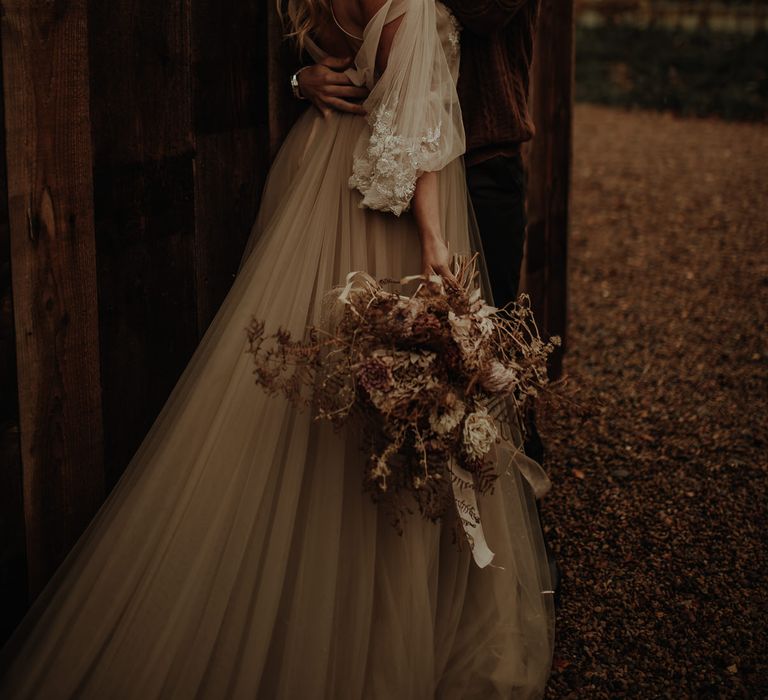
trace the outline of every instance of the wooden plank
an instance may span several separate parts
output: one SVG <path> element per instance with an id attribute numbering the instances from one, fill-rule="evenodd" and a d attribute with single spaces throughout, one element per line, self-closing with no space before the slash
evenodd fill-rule
<path id="1" fill-rule="evenodd" d="M 267 4 L 254 0 L 197 0 L 193 3 L 192 38 L 194 105 L 194 126 L 196 138 L 195 179 L 195 229 L 198 333 L 202 335 L 218 309 L 231 285 L 256 214 L 265 175 L 268 167 L 269 119 L 267 93 Z"/>
<path id="2" fill-rule="evenodd" d="M 191 155 L 194 150 L 191 108 L 190 31 L 190 0 L 111 0 L 107 2 L 92 0 L 88 3 L 89 21 L 92 123 L 93 127 L 94 162 L 100 167 L 111 164 L 120 165 L 138 162 L 151 162 L 186 153 Z"/>
<path id="3" fill-rule="evenodd" d="M 95 200 L 97 205 L 98 257 L 104 405 L 108 486 L 114 484 L 135 452 L 168 396 L 197 343 L 197 330 L 194 261 L 194 191 L 192 159 L 187 155 L 156 161 L 95 170 Z"/>
<path id="4" fill-rule="evenodd" d="M 10 231 L 7 189 L 5 129 L 0 128 L 0 644 L 8 637 L 20 619 L 27 602 L 26 548 L 25 539 L 22 470 L 20 448 L 16 354 L 10 262 Z M 0 69 L 0 124 L 4 124 L 3 76 Z"/>
<path id="5" fill-rule="evenodd" d="M 27 586 L 27 565 L 25 541 L 22 472 L 20 450 L 20 438 L 17 420 L 8 420 L 0 424 L 0 645 L 6 640 L 20 620 L 27 606 L 28 595 Z M 12 394 L 15 400 L 16 394 L 15 388 Z"/>
<path id="6" fill-rule="evenodd" d="M 93 0 L 89 5 L 91 83 L 95 182 L 95 199 L 106 456 L 108 485 L 114 484 L 137 449 L 197 344 L 197 326 L 194 259 L 194 166 L 195 146 L 192 122 L 191 25 L 190 0 L 116 0 L 106 3 Z"/>
<path id="7" fill-rule="evenodd" d="M 528 215 L 529 221 L 525 271 L 526 288 L 531 295 L 534 310 L 546 334 L 562 336 L 563 344 L 552 357 L 551 374 L 557 378 L 562 372 L 563 355 L 567 346 L 567 287 L 568 215 L 569 211 L 574 55 L 574 25 L 573 0 L 560 1 L 542 0 L 533 68 L 533 85 L 532 96 L 536 135 L 530 149 L 530 174 L 528 192 Z"/>
<path id="8" fill-rule="evenodd" d="M 244 247 L 254 221 L 268 164 L 268 144 L 265 138 L 266 129 L 245 129 L 225 133 L 199 136 L 197 156 L 195 163 L 195 193 L 197 301 L 198 333 L 202 335 L 217 312 L 234 279 Z"/>
<path id="9" fill-rule="evenodd" d="M 30 589 L 38 592 L 90 519 L 103 497 L 102 427 L 101 414 L 89 106 L 87 22 L 85 0 L 62 3 L 31 3 L 18 0 L 3 3 L 2 47 L 7 145 L 9 222 L 19 393 L 20 432 Z"/>
<path id="10" fill-rule="evenodd" d="M 267 73 L 264 69 L 268 61 L 266 36 L 267 28 L 267 6 L 273 6 L 273 2 L 265 3 L 255 0 L 194 0 L 192 6 L 193 116 L 194 131 L 197 135 L 229 132 L 258 126 L 266 128 L 269 118 L 267 108 Z"/>
<path id="11" fill-rule="evenodd" d="M 289 82 L 290 76 L 302 63 L 293 44 L 284 39 L 284 30 L 275 2 L 269 2 L 267 45 L 269 50 L 267 68 L 269 83 L 269 134 L 271 159 L 275 156 L 292 125 L 305 108 L 307 103 L 296 100 L 291 91 Z M 306 58 L 305 63 L 310 60 Z"/>

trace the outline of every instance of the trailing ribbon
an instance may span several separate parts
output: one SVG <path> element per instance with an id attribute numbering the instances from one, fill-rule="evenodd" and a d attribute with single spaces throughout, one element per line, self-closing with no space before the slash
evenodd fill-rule
<path id="1" fill-rule="evenodd" d="M 512 461 L 532 488 L 535 498 L 540 498 L 550 490 L 551 486 L 551 481 L 542 467 L 539 463 L 525 455 L 522 449 L 517 449 L 512 457 Z"/>
<path id="2" fill-rule="evenodd" d="M 458 465 L 455 460 L 451 459 L 450 464 L 453 493 L 459 517 L 471 549 L 474 560 L 479 568 L 484 568 L 491 563 L 495 555 L 489 548 L 486 541 L 480 517 L 473 475 Z"/>
<path id="3" fill-rule="evenodd" d="M 453 493 L 458 514 L 475 562 L 479 568 L 484 568 L 492 562 L 495 555 L 488 546 L 481 520 L 473 475 L 458 465 L 452 458 L 450 464 Z M 551 488 L 551 481 L 539 463 L 531 459 L 518 449 L 511 455 L 510 466 L 516 466 L 531 486 L 536 499 L 542 496 Z"/>

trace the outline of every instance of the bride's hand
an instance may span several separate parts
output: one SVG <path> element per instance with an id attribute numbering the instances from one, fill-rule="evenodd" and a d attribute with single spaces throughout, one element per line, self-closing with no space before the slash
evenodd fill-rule
<path id="1" fill-rule="evenodd" d="M 440 234 L 433 233 L 421 235 L 422 274 L 426 276 L 437 274 L 450 281 L 455 281 L 455 278 L 450 268 L 451 257 L 447 245 Z"/>

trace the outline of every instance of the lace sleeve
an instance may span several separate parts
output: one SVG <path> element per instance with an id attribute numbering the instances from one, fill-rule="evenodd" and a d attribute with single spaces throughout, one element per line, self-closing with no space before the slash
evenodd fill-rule
<path id="1" fill-rule="evenodd" d="M 395 37 L 386 69 L 366 100 L 369 127 L 356 145 L 349 185 L 362 193 L 361 206 L 398 215 L 409 209 L 418 177 L 424 172 L 439 170 L 464 152 L 465 140 L 455 83 L 458 72 L 458 23 L 444 6 L 431 0 L 406 0 L 404 17 Z M 371 40 L 370 32 L 380 31 L 374 18 L 359 56 L 364 69 L 366 61 L 375 61 L 375 50 L 379 40 Z M 387 18 L 383 13 L 378 22 L 382 27 Z"/>

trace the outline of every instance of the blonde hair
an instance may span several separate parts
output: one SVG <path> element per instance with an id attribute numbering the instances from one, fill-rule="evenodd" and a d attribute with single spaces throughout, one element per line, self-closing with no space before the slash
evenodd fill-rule
<path id="1" fill-rule="evenodd" d="M 321 24 L 323 19 L 330 15 L 329 0 L 288 0 L 286 13 L 283 9 L 285 0 L 277 0 L 278 13 L 281 18 L 286 29 L 286 36 L 292 38 L 296 43 L 299 51 L 303 51 L 306 39 L 311 32 Z"/>

